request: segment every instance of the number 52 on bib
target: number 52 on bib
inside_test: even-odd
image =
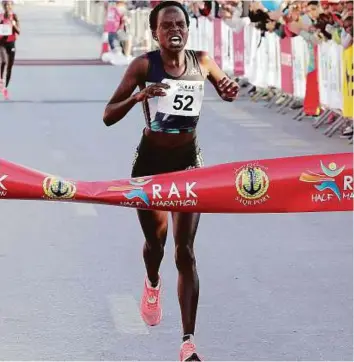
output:
[[[165,114],[185,116],[199,116],[204,95],[204,81],[173,80],[169,79],[165,79],[161,82],[171,85],[169,89],[164,89],[166,96],[158,98],[157,111]]]

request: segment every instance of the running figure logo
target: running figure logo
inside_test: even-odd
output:
[[[337,197],[340,202],[341,198],[341,194],[338,186],[334,178],[341,174],[345,168],[345,165],[338,169],[336,163],[333,162],[328,165],[328,167],[325,166],[322,161],[320,161],[321,167],[323,174],[318,174],[311,171],[305,172],[300,175],[300,181],[304,182],[313,183],[319,183],[314,186],[317,190],[321,192],[327,189],[331,190]]]
[[[123,193],[123,196],[129,200],[133,200],[134,198],[138,198],[148,206],[150,206],[150,201],[148,196],[143,187],[148,184],[151,180],[152,179],[145,180],[147,179],[139,178],[137,179],[128,181],[130,185],[116,186],[112,186],[108,188],[108,191],[119,192],[130,191],[128,192]]]

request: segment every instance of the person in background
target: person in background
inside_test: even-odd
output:
[[[20,27],[18,17],[13,11],[13,1],[2,1],[3,13],[0,13],[0,91],[3,95],[6,100],[9,99],[8,87],[10,82],[13,67],[15,59],[15,44],[17,37],[20,33]]]
[[[126,6],[125,1],[109,1],[106,6],[106,15],[105,30],[108,34],[108,40],[111,51],[117,54],[121,48],[123,53],[127,58],[131,58],[131,54],[132,40],[126,30],[127,22],[128,24],[127,10]]]
[[[123,19],[123,15],[118,9],[118,2],[116,1],[112,1],[107,3],[106,17],[105,26],[105,30],[108,34],[108,40],[110,48],[114,53],[116,50],[116,42],[118,42],[118,37],[117,33],[120,28],[122,25]]]
[[[118,40],[122,49],[123,54],[125,55],[127,59],[131,60],[132,58],[132,37],[129,31],[129,28],[130,20],[128,16],[128,11],[126,1],[122,0],[124,1],[117,1],[117,7],[118,11],[121,15],[121,22],[118,30],[117,33]]]

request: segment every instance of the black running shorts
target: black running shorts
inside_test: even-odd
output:
[[[197,142],[196,138],[190,142],[179,147],[169,149],[165,147],[157,146],[143,133],[140,143],[136,150],[134,158],[131,176],[134,177],[139,177],[186,170],[186,169],[203,167],[204,164],[201,150]]]

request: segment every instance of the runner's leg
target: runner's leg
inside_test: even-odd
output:
[[[11,78],[12,70],[15,60],[15,47],[14,45],[7,48],[8,60],[7,72],[6,77],[6,87],[8,87]]]
[[[159,211],[155,211],[137,210],[138,216],[145,238],[145,242],[143,251],[143,255],[148,278],[152,285],[153,286],[157,286],[160,277],[158,276],[160,265],[164,255],[164,248],[166,241],[168,225],[168,216],[167,212]]]
[[[194,242],[200,218],[200,214],[196,213],[172,213],[173,223],[173,231],[175,242],[175,260],[178,271],[178,295],[181,312],[183,329],[184,335],[193,335],[195,331],[195,327],[199,294],[199,282],[194,251]]]
[[[0,45],[0,62],[1,66],[0,79],[3,83],[3,85],[5,85],[5,81],[8,65],[9,60],[8,57],[8,53],[5,47]]]
[[[155,211],[138,210],[138,216],[145,238],[145,243],[143,253],[147,274],[144,284],[144,288],[140,307],[141,311],[141,315],[146,324],[153,326],[157,325],[161,322],[162,314],[161,301],[160,297],[161,293],[161,282],[159,274],[159,270],[164,254],[164,247],[166,242],[168,222],[167,212]]]

